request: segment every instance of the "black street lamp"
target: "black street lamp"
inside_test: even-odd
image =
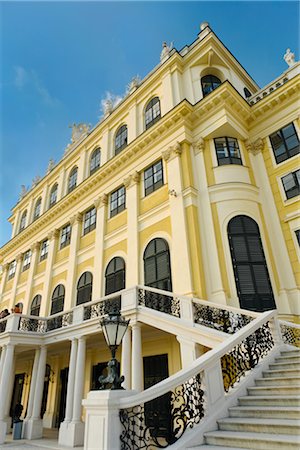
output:
[[[125,334],[129,323],[131,319],[127,320],[118,312],[113,312],[108,314],[108,316],[100,320],[100,324],[107,344],[111,351],[112,358],[108,364],[108,374],[106,377],[102,375],[98,380],[101,386],[100,389],[109,389],[113,390],[120,389],[124,389],[121,385],[124,380],[124,376],[120,377],[119,368],[119,363],[115,357],[116,351],[122,340]]]

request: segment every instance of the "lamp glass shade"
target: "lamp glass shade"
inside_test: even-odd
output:
[[[106,340],[108,346],[119,346],[126,331],[128,326],[129,321],[125,320],[124,318],[119,315],[112,315],[107,318],[102,319],[101,324],[103,333]]]

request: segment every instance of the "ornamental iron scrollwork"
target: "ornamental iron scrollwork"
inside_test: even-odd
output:
[[[241,378],[245,376],[247,372],[254,368],[258,363],[262,359],[267,355],[274,345],[273,337],[268,322],[236,346],[228,353],[221,357],[221,361],[224,389],[227,393]]]
[[[284,343],[292,345],[297,347],[300,348],[300,329],[298,328],[293,327],[292,325],[288,325],[280,323],[280,327],[282,336]]]
[[[122,432],[120,437],[121,443],[121,450],[151,450],[157,448],[165,448],[174,443],[181,437],[188,428],[193,428],[194,425],[199,423],[205,414],[205,396],[202,383],[202,378],[201,374],[197,374],[189,380],[178,386],[174,390],[152,400],[130,408],[120,410],[120,419],[122,428]]]
[[[88,305],[84,307],[84,316],[83,320],[87,320],[99,317],[101,317],[107,314],[114,312],[119,312],[121,308],[121,296],[111,298],[102,300],[98,302],[91,305]]]
[[[1,333],[5,332],[6,328],[7,320],[1,320],[0,323],[0,333]]]
[[[180,317],[180,302],[179,298],[143,289],[138,289],[138,303],[140,306],[144,306],[176,317]]]
[[[46,319],[23,317],[20,318],[19,327],[19,331],[45,333],[47,329],[47,323]]]
[[[224,332],[230,334],[234,334],[252,321],[253,319],[252,317],[246,315],[207,305],[202,305],[193,301],[194,313],[194,322],[198,324]]]
[[[51,331],[54,330],[71,325],[72,325],[73,321],[73,313],[72,311],[70,312],[64,313],[55,317],[47,319],[47,331]]]

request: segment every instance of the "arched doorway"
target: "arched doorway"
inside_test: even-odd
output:
[[[231,219],[228,225],[228,235],[236,285],[241,308],[260,312],[268,310],[276,309],[276,306],[273,294],[267,265],[261,240],[259,228],[256,222],[248,216],[240,215]]]

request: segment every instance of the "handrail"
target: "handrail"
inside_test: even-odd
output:
[[[219,359],[223,356],[235,346],[254,332],[261,326],[277,316],[276,311],[269,311],[262,314],[233,335],[231,335],[223,342],[193,362],[188,369],[183,369],[164,380],[138,394],[125,398],[120,399],[120,409],[124,409],[132,407],[138,404],[147,402],[163,395],[197,374],[211,365],[212,361]]]

